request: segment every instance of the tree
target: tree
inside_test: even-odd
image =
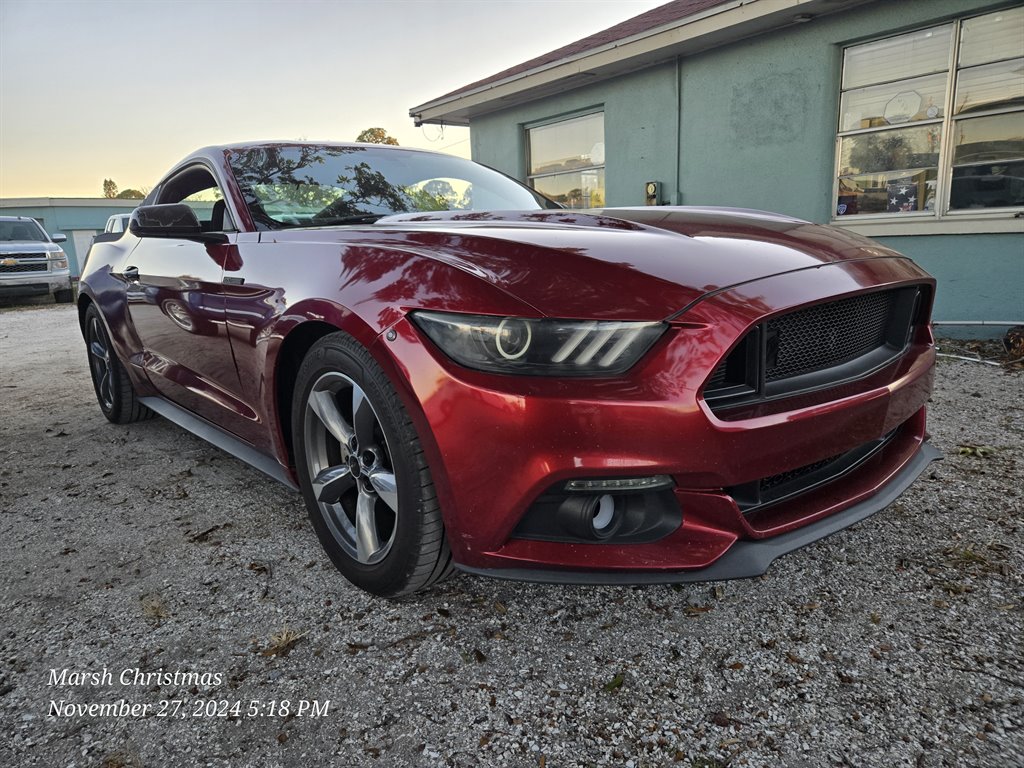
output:
[[[359,159],[369,150],[358,146],[335,147],[300,146],[295,148],[260,148],[236,151],[232,159],[234,174],[248,203],[256,206],[255,217],[275,226],[274,218],[262,210],[282,203],[316,211],[312,216],[314,223],[360,216],[410,211],[410,199],[405,187],[390,183],[385,176]],[[324,164],[327,159],[344,158],[336,163],[341,171],[333,181],[316,177],[313,168]]]
[[[129,188],[119,192],[114,197],[118,199],[143,199],[146,195],[141,191],[133,188]]]
[[[937,165],[937,157],[922,161],[922,154],[914,152],[914,147],[904,134],[897,132],[880,132],[857,138],[851,149],[849,156],[849,172],[860,174],[882,173],[895,170],[922,167],[926,164]]]
[[[111,179],[103,179],[103,197],[112,199],[118,197],[118,188],[115,182]]]
[[[388,134],[383,128],[377,127],[372,127],[362,131],[354,140],[357,142],[392,145],[398,146],[399,142]]]

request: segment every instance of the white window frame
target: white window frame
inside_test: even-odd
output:
[[[1022,107],[1004,107],[977,111],[964,116],[954,115],[953,103],[959,73],[958,69],[962,26],[965,21],[999,11],[988,11],[918,28],[843,46],[835,126],[834,162],[830,206],[830,223],[868,235],[965,234],[1007,232],[1024,234],[1024,206],[984,209],[950,210],[950,192],[952,183],[955,125],[959,120],[1013,113],[1024,115]],[[883,126],[842,131],[842,100],[847,50],[866,44],[901,36],[911,32],[953,25],[942,117],[917,121],[901,126]],[[935,211],[887,212],[839,216],[837,210],[841,164],[841,139],[845,137],[882,132],[896,127],[939,125],[943,128],[939,152]]]

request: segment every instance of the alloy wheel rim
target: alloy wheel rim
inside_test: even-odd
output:
[[[303,437],[310,481],[323,518],[336,541],[350,558],[363,565],[374,565],[386,557],[394,542],[398,518],[397,479],[386,435],[374,408],[363,389],[352,379],[338,372],[322,374],[314,383],[306,402]]]
[[[90,365],[93,378],[100,401],[105,410],[110,410],[113,406],[112,374],[109,345],[102,331],[98,318],[91,316],[89,324],[89,341],[88,345]]]

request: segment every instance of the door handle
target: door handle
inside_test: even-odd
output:
[[[137,267],[132,266],[128,266],[122,271],[122,275],[127,281],[132,282],[139,282],[139,271]]]

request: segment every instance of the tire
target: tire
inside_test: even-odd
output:
[[[71,303],[74,298],[72,289],[62,289],[54,292],[54,298],[56,303]]]
[[[96,305],[91,304],[86,311],[84,330],[90,371],[99,406],[105,417],[113,423],[124,424],[148,419],[154,417],[154,412],[140,403],[131,381],[113,349]]]
[[[311,348],[298,371],[292,413],[293,443],[302,492],[314,530],[331,561],[348,580],[365,591],[384,597],[398,597],[428,588],[452,573],[451,556],[431,475],[416,431],[393,387],[367,350],[346,334],[338,332],[324,337]]]

